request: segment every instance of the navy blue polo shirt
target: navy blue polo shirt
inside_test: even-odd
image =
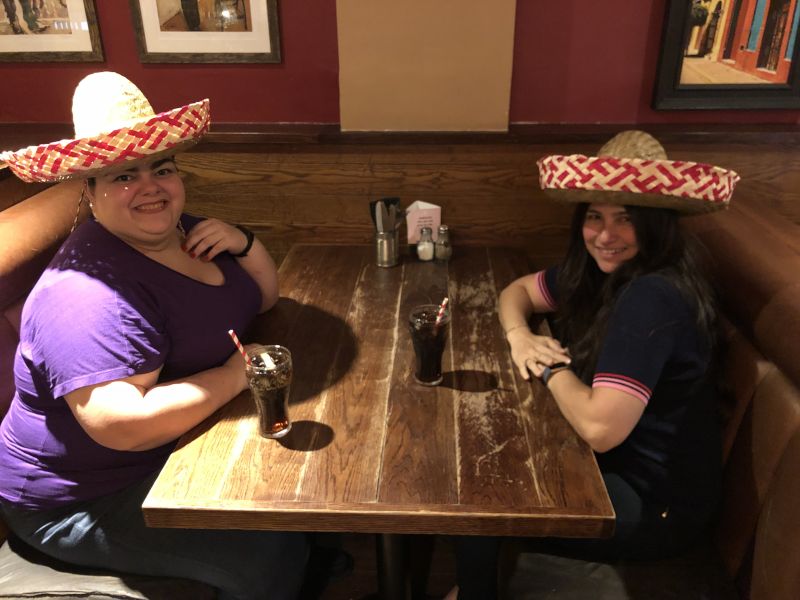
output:
[[[674,284],[662,274],[652,273],[637,277],[617,293],[592,379],[592,387],[609,387],[627,392],[646,405],[644,413],[626,440],[614,449],[597,456],[601,471],[618,473],[649,502],[660,509],[680,511],[687,518],[704,522],[716,506],[721,476],[721,441],[715,391],[708,374],[712,345],[702,335],[695,322],[694,310]],[[550,268],[537,278],[547,300],[556,307],[558,303],[557,268]]]

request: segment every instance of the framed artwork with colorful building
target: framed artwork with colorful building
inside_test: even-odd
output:
[[[755,109],[800,108],[800,83],[798,73],[798,50],[797,35],[800,0],[669,0],[657,78],[654,105],[656,109]]]

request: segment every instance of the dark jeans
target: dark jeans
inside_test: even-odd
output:
[[[615,531],[610,539],[544,538],[517,540],[523,543],[525,551],[552,554],[602,562],[611,562],[621,559],[653,559],[677,554],[687,548],[698,535],[698,524],[684,522],[672,512],[665,512],[663,507],[648,506],[631,486],[616,474],[603,474],[604,480],[616,514]],[[492,537],[462,536],[454,539],[457,565],[458,600],[496,600],[498,559],[502,538]]]
[[[203,582],[220,590],[219,598],[227,600],[294,600],[300,589],[308,555],[308,542],[305,534],[261,531],[171,529],[149,528],[144,523],[141,506],[155,478],[155,474],[140,483],[108,496],[46,511],[23,510],[3,503],[3,512],[12,531],[26,543],[51,556],[71,564],[146,575],[181,577]]]

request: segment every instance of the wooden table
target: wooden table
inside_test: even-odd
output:
[[[524,255],[518,250],[457,247],[450,263],[423,263],[406,255],[398,268],[376,268],[372,246],[294,246],[280,267],[281,300],[247,335],[250,341],[285,344],[292,352],[295,366],[290,408],[293,430],[280,441],[260,438],[249,392],[242,394],[181,439],[142,506],[147,524],[160,527],[370,532],[385,534],[478,534],[532,536],[606,537],[613,531],[614,514],[592,452],[564,420],[548,391],[537,382],[527,383],[514,370],[496,313],[497,292],[528,269]],[[444,360],[445,379],[439,387],[425,387],[413,382],[413,353],[406,319],[412,305],[438,302],[448,294],[452,311],[450,338]],[[392,574],[384,573],[384,597],[400,597]],[[397,537],[383,537],[389,545]]]

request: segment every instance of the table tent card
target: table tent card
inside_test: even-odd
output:
[[[435,241],[438,235],[438,228],[441,222],[441,207],[433,204],[422,201],[415,201],[406,209],[407,235],[407,240],[409,244],[415,244],[419,241],[420,235],[420,231],[422,227],[431,227],[433,239]]]

